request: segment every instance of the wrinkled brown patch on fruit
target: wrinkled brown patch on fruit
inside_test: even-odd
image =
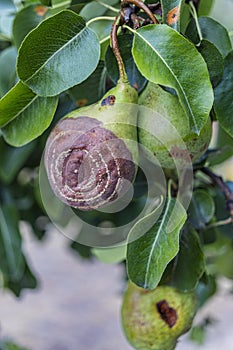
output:
[[[175,159],[178,159],[183,160],[187,162],[191,162],[189,161],[193,158],[193,154],[192,156],[187,149],[182,149],[175,145],[170,149],[169,156]]]
[[[126,146],[123,140],[117,138],[115,134],[103,127],[103,124],[95,119],[84,116],[76,118],[67,118],[60,121],[51,133],[47,142],[45,156],[45,163],[48,176],[51,186],[58,197],[70,206],[86,210],[95,209],[117,198],[128,189],[124,186],[129,186],[134,177],[135,171],[135,166],[132,159],[132,155]]]
[[[45,14],[48,10],[45,6],[39,5],[35,7],[34,10],[35,11],[37,15],[41,17],[45,15]]]
[[[181,7],[177,6],[176,7],[169,11],[168,15],[167,16],[167,22],[170,27],[173,24],[177,23],[178,19],[179,21],[180,12],[180,8]]]
[[[101,105],[101,106],[110,105],[114,105],[115,103],[116,97],[114,95],[110,95],[108,96],[102,100]]]
[[[176,311],[176,310],[169,306],[168,302],[166,300],[162,300],[156,304],[157,310],[159,312],[160,316],[164,322],[166,322],[169,327],[171,328],[176,324],[178,317]]]

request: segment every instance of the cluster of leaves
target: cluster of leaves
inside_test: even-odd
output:
[[[153,289],[160,283],[170,284],[183,291],[197,290],[201,306],[216,290],[216,277],[221,274],[233,279],[232,223],[228,220],[230,214],[226,196],[211,178],[202,172],[203,167],[219,164],[233,155],[233,125],[232,121],[233,105],[233,51],[228,32],[221,24],[207,16],[212,2],[206,0],[190,2],[161,0],[155,7],[155,15],[160,25],[151,24],[135,29],[135,23],[126,20],[119,38],[119,46],[130,83],[141,93],[148,81],[174,89],[190,121],[191,132],[199,134],[209,116],[220,124],[217,148],[207,152],[198,164],[194,165],[195,174],[194,191],[190,207],[187,214],[181,204],[177,205],[172,230],[169,225],[175,202],[173,197],[167,199],[160,220],[153,226],[153,222],[159,207],[150,212],[132,227],[129,237],[136,237],[140,232],[140,227],[148,227],[148,232],[142,237],[129,243],[127,248],[92,249],[73,242],[72,247],[83,257],[97,256],[102,261],[115,262],[127,259],[128,278],[144,288]],[[117,62],[109,44],[111,27],[120,7],[120,1],[114,0],[89,1],[85,0],[28,0],[20,1],[2,0],[0,6],[0,153],[0,267],[4,287],[10,288],[17,296],[25,288],[34,288],[37,284],[22,251],[22,240],[19,228],[19,220],[29,221],[38,239],[43,237],[45,229],[44,213],[38,189],[38,168],[45,143],[49,132],[55,123],[70,110],[96,102],[110,86],[116,83],[119,77]],[[147,192],[145,188],[140,188],[141,176],[139,172],[135,187],[137,192],[135,201],[128,210],[128,216],[141,209]],[[87,215],[90,222],[96,225],[107,219],[98,213],[93,212]],[[124,221],[124,215],[114,214],[108,216],[107,220],[120,223]],[[221,184],[233,191],[233,183]],[[155,2],[149,0],[144,2],[149,5]]]

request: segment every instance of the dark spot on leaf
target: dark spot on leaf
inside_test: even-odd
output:
[[[34,10],[38,16],[42,17],[43,16],[44,16],[48,9],[44,6],[40,5],[39,5],[35,7]]]
[[[169,11],[167,17],[167,22],[169,26],[173,25],[173,24],[177,23],[178,19],[179,21],[180,12],[180,8],[181,7],[177,6],[176,7]]]
[[[166,322],[169,327],[171,328],[176,324],[178,317],[176,311],[176,310],[169,306],[168,302],[166,300],[162,300],[156,304],[157,310],[159,312],[160,316],[164,322]]]
[[[76,101],[76,103],[78,107],[82,107],[86,105],[88,101],[87,99],[80,99]]]

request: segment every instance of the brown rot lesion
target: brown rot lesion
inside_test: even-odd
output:
[[[177,313],[175,309],[169,306],[168,302],[165,300],[160,300],[156,305],[157,311],[159,312],[160,316],[165,323],[171,328],[174,327],[178,319],[178,317]]]

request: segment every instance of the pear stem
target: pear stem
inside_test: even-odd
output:
[[[157,24],[159,23],[158,21],[149,8],[140,0],[122,0],[122,4],[126,4],[128,3],[133,4],[145,12],[150,19],[151,19],[153,23]]]
[[[118,15],[115,19],[114,24],[113,22],[111,33],[111,37],[110,35],[112,49],[117,61],[119,70],[120,77],[120,81],[123,82],[128,82],[128,78],[126,73],[122,57],[120,53],[118,41],[117,37],[117,33],[120,23],[121,19],[121,15]]]

